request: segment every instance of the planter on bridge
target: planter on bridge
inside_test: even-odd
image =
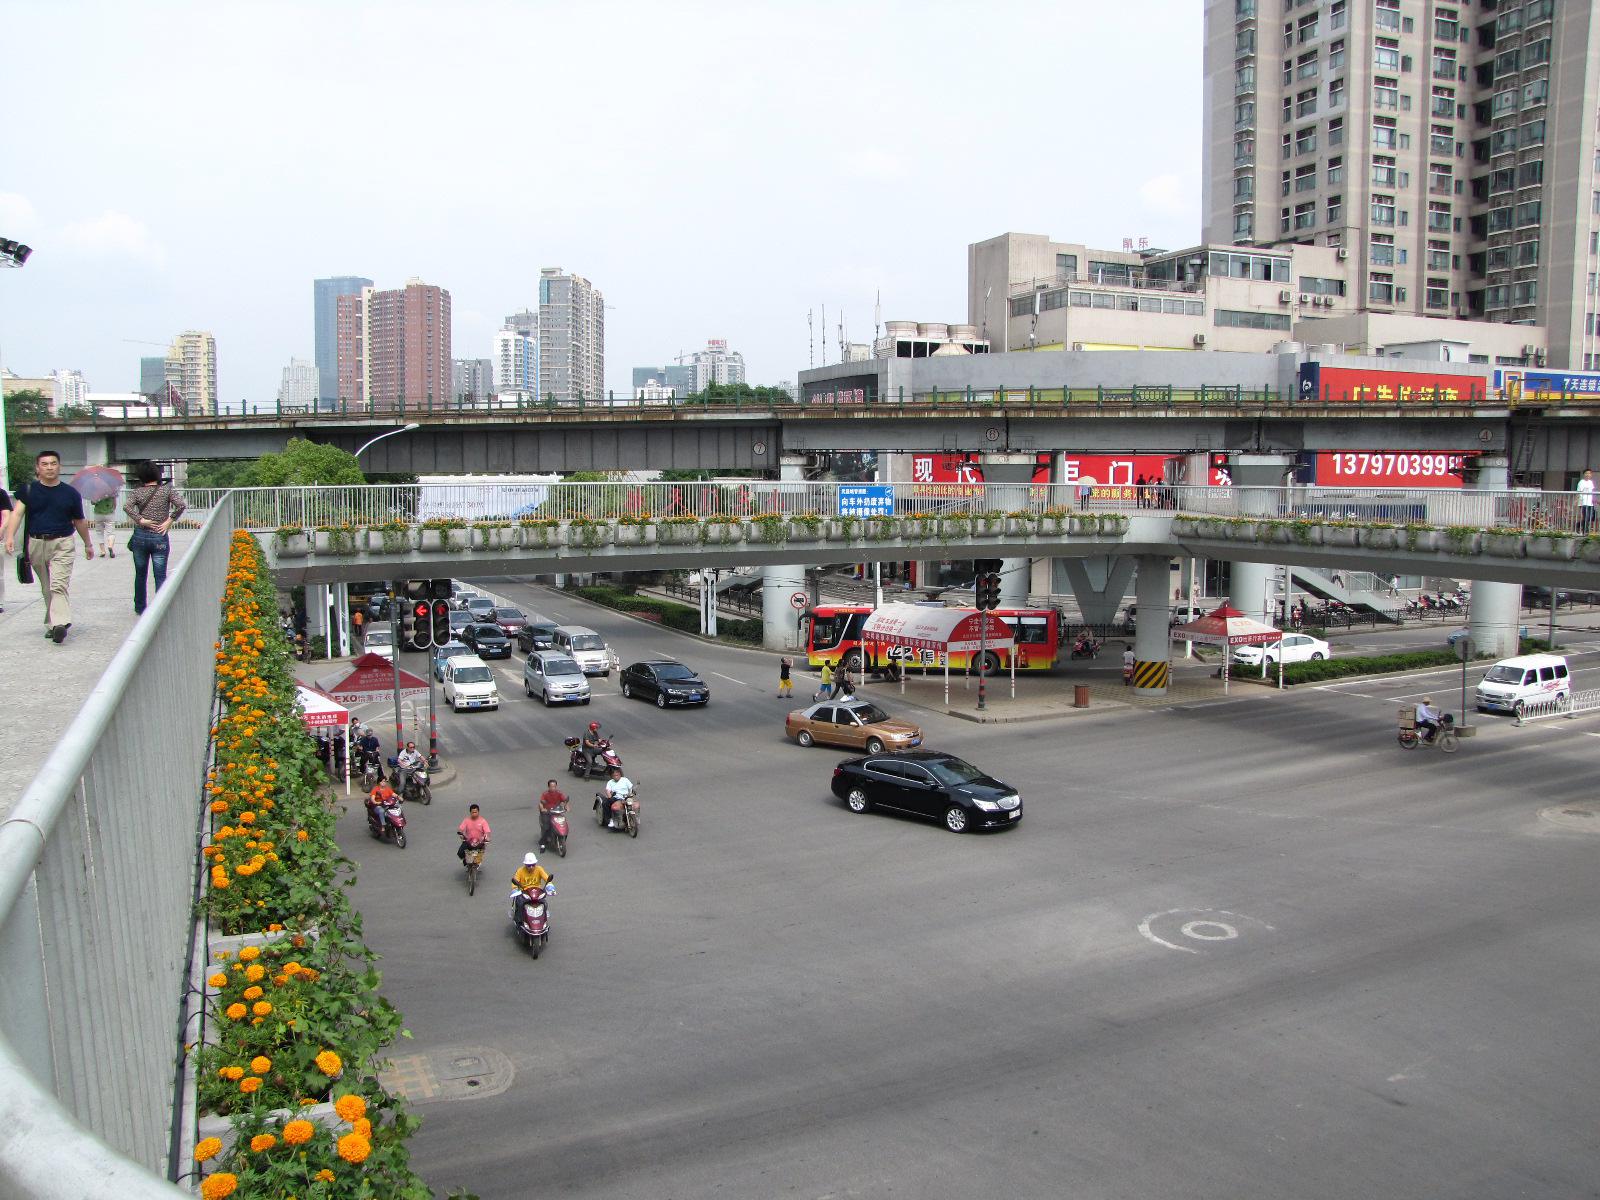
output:
[[[901,535],[901,519],[889,516],[869,516],[862,520],[860,536],[871,542],[887,541]]]
[[[709,545],[725,545],[739,543],[743,538],[743,525],[735,519],[709,519],[700,526],[700,540]]]
[[[366,530],[345,527],[335,528],[319,529],[314,532],[314,550],[317,555],[353,556],[366,550],[367,546]]]
[[[1092,514],[1075,514],[1067,517],[1067,533],[1071,536],[1096,536],[1099,531],[1099,515]]]
[[[1485,531],[1482,536],[1482,553],[1502,557],[1523,557],[1526,553],[1525,536],[1519,532]]]
[[[1038,520],[1032,514],[1010,514],[1004,520],[1004,531],[1007,536],[1033,536],[1038,530]]]
[[[1600,565],[1600,536],[1594,535],[1588,535],[1580,540],[1577,547],[1577,557],[1583,561]]]
[[[308,556],[312,547],[312,538],[302,529],[294,529],[280,528],[274,535],[274,546],[278,559],[291,558],[302,558]]]
[[[820,520],[801,521],[791,518],[785,525],[787,540],[797,542],[816,542],[826,533],[825,523]]]
[[[619,546],[648,546],[656,543],[656,528],[650,524],[627,523],[618,523],[615,532],[615,544]]]
[[[1441,531],[1429,528],[1409,527],[1405,531],[1405,547],[1408,551],[1431,552],[1442,550],[1446,548],[1444,535]]]
[[[1483,535],[1479,530],[1463,526],[1452,526],[1443,530],[1440,542],[1441,548],[1456,556],[1468,556],[1477,554],[1480,549]]]
[[[476,551],[507,552],[514,548],[518,543],[517,532],[512,526],[477,525],[472,528],[471,548]]]
[[[861,540],[864,536],[863,519],[855,516],[842,516],[826,520],[822,533],[828,540],[848,542]]]
[[[1535,532],[1527,535],[1525,545],[1527,557],[1541,559],[1559,561],[1570,561],[1578,551],[1578,539],[1568,534],[1549,532]]]
[[[608,522],[596,521],[587,518],[571,522],[567,528],[567,545],[574,549],[591,549],[609,545],[613,543],[615,527]]]
[[[449,553],[464,552],[468,547],[468,538],[469,530],[463,527],[433,527],[423,526],[420,531],[418,547],[422,552]]]
[[[528,523],[519,525],[516,531],[522,547],[526,549],[552,549],[565,544],[565,529],[557,523]]]
[[[901,518],[900,522],[902,539],[908,541],[926,541],[942,535],[943,519],[930,514],[916,514]]]
[[[1377,550],[1392,550],[1398,548],[1400,531],[1394,528],[1382,527],[1368,527],[1360,530],[1359,542],[1362,547]]]
[[[1217,522],[1218,532],[1223,539],[1242,542],[1255,542],[1259,540],[1259,523],[1241,518],[1221,520]]]
[[[1358,545],[1359,529],[1352,527],[1330,526],[1323,526],[1322,544],[1329,547],[1345,549],[1354,548]]]
[[[370,526],[366,529],[368,551],[393,555],[407,553],[416,548],[418,531],[415,527],[402,523],[392,523],[384,525]]]
[[[701,538],[699,520],[675,521],[669,519],[658,523],[655,527],[656,541],[657,545],[689,545],[700,544]]]
[[[1036,520],[1036,531],[1039,537],[1065,537],[1068,531],[1069,514],[1065,512],[1047,512],[1039,514]],[[1074,513],[1070,519],[1080,519]]]
[[[1102,514],[1098,517],[1097,526],[1097,532],[1103,536],[1121,536],[1127,533],[1130,526],[1130,518],[1125,514]]]

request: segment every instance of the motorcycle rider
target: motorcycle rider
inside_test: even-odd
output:
[[[461,841],[457,856],[464,862],[467,849],[472,847],[486,849],[492,837],[492,832],[486,819],[482,817],[479,804],[474,803],[469,806],[469,814],[458,827],[458,835]]]
[[[546,887],[553,878],[539,863],[535,852],[530,851],[524,855],[523,863],[514,874],[513,882],[516,889],[511,896],[512,906],[510,914],[511,918],[516,924],[521,925],[523,909],[526,903],[525,890],[532,887]]]
[[[1081,630],[1074,644],[1072,653],[1076,655],[1087,656],[1093,655],[1099,648],[1099,644],[1091,636],[1087,630]]]
[[[375,732],[369,726],[361,726],[356,743],[357,753],[357,768],[364,771],[367,763],[379,764],[380,742]]]
[[[1419,731],[1423,731],[1424,740],[1431,742],[1435,737],[1440,727],[1441,715],[1439,710],[1433,707],[1430,696],[1424,696],[1415,707],[1415,722]]]
[[[603,751],[600,722],[591,720],[584,734],[582,741],[582,747],[588,759],[590,774],[601,768]]]
[[[387,806],[394,803],[396,794],[393,788],[387,780],[380,779],[379,783],[372,789],[366,800],[369,816],[374,819],[381,832],[388,823],[386,810]]]
[[[620,767],[612,767],[611,776],[605,786],[605,802],[608,814],[607,829],[621,829],[626,823],[621,810],[622,802],[632,796],[636,787],[623,773]]]
[[[417,750],[414,742],[407,741],[404,749],[397,756],[397,767],[402,794],[410,789],[412,773],[424,765],[424,758]]]
[[[556,779],[547,780],[547,787],[538,800],[538,810],[540,829],[538,848],[542,852],[553,838],[551,819],[551,810],[568,802],[567,796],[557,788]]]

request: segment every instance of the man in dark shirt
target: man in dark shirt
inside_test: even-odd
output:
[[[3,539],[4,531],[12,510],[12,502],[4,487],[0,485],[0,539]],[[0,544],[0,612],[4,611],[3,604],[5,589],[5,580],[9,569],[5,549]]]
[[[60,645],[72,623],[68,593],[75,554],[71,540],[75,531],[83,540],[86,558],[93,559],[94,549],[80,493],[60,480],[61,467],[59,453],[47,449],[36,456],[35,480],[20,491],[5,525],[0,542],[8,553],[16,553],[17,529],[26,521],[24,550],[39,582],[44,603],[46,635]]]

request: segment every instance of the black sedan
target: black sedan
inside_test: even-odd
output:
[[[709,688],[691,668],[672,660],[646,660],[629,665],[620,674],[622,696],[652,699],[660,709],[670,705],[707,704],[710,698]]]
[[[958,757],[935,751],[917,750],[846,760],[835,766],[831,788],[853,813],[863,813],[875,806],[941,821],[952,832],[1016,825],[1022,817],[1023,805],[1016,789],[986,774]]]
[[[519,649],[526,653],[530,653],[534,651],[552,649],[554,645],[553,638],[558,625],[541,621],[531,621],[517,631],[515,640]]]
[[[486,660],[493,658],[510,658],[512,650],[512,644],[510,639],[498,625],[486,623],[478,623],[465,626],[455,636],[470,647],[479,658]]]

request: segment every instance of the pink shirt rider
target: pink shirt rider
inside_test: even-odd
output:
[[[468,843],[483,843],[488,841],[491,835],[489,823],[481,815],[475,818],[470,816],[464,819],[458,827],[458,832],[463,835]]]

